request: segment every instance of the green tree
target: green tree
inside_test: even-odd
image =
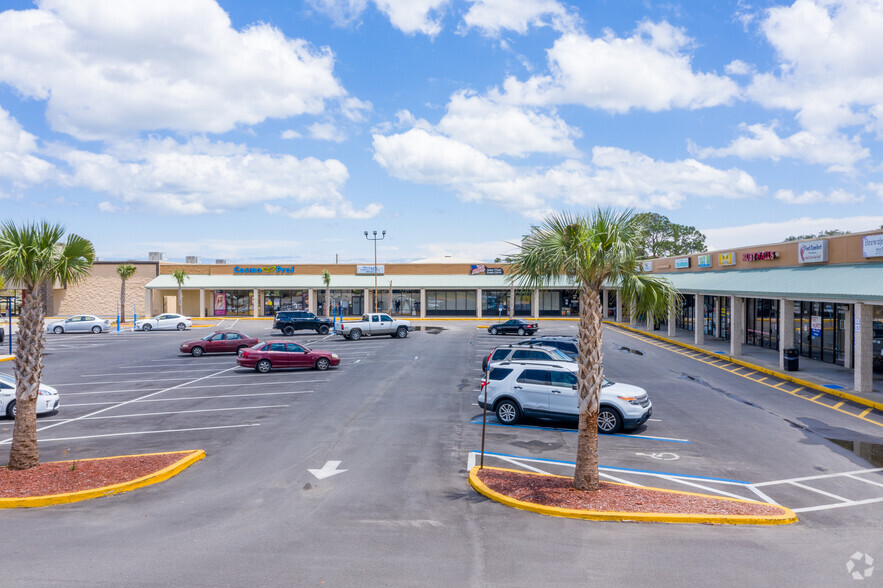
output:
[[[177,299],[178,313],[183,314],[183,284],[190,276],[185,270],[181,269],[179,270],[175,270],[172,274],[176,281],[178,286]]]
[[[322,279],[325,286],[325,295],[323,307],[324,312],[326,317],[331,317],[331,306],[330,289],[331,275],[327,269],[323,269],[322,274]]]
[[[783,241],[788,242],[815,239],[849,234],[849,231],[844,231],[837,229],[833,229],[822,231],[816,234],[794,235],[788,237]]]
[[[81,281],[89,274],[95,257],[94,247],[89,240],[71,233],[64,242],[65,227],[44,222],[16,226],[15,222],[7,221],[0,226],[0,275],[6,283],[14,282],[27,290],[29,295],[22,303],[14,369],[16,379],[15,404],[16,415],[8,467],[12,470],[23,470],[39,465],[36,424],[36,405],[43,366],[45,312],[42,286],[52,287],[56,282],[64,286]]]
[[[686,225],[682,225],[671,222],[668,218],[660,214],[652,213],[642,213],[635,215],[647,228],[646,238],[641,250],[641,258],[654,258],[681,255],[704,251],[706,250],[705,236],[694,227]]]
[[[116,270],[121,279],[121,304],[120,323],[125,322],[126,318],[125,316],[126,308],[126,281],[136,272],[137,267],[131,264],[122,264],[117,266]]]
[[[579,320],[578,333],[579,367],[578,382],[579,414],[578,437],[574,488],[581,490],[598,490],[600,486],[598,470],[598,418],[601,387],[603,381],[602,350],[602,321],[604,315],[599,295],[604,286],[617,288],[623,304],[631,306],[644,315],[661,318],[675,305],[679,296],[670,282],[660,276],[642,273],[638,268],[641,248],[647,237],[646,218],[629,211],[620,212],[609,209],[599,209],[587,216],[577,216],[567,213],[554,214],[546,218],[541,226],[522,242],[510,271],[510,280],[526,290],[549,286],[565,275],[573,277],[579,290]]]

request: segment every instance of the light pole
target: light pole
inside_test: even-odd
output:
[[[377,313],[377,241],[385,239],[386,230],[383,230],[380,237],[377,236],[378,232],[374,229],[373,233],[373,237],[370,237],[368,231],[364,231],[365,238],[374,242],[374,283],[373,304],[374,312]]]

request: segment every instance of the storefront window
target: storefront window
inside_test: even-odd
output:
[[[11,309],[13,317],[19,315],[21,311],[22,299],[22,290],[2,290],[0,293],[0,315],[4,316],[8,316],[8,310]]]
[[[253,290],[225,290],[225,291],[213,291],[211,315],[216,316],[251,316],[254,307],[253,294]]]
[[[794,302],[795,341],[794,346],[799,349],[801,355],[810,358],[840,365],[844,365],[845,355],[844,349],[845,341],[845,329],[850,327],[847,323],[849,305],[843,304],[812,302]]]
[[[694,330],[695,296],[692,294],[684,294],[681,299],[681,304],[677,315],[676,326],[683,329],[691,331]]]
[[[363,290],[341,290],[330,289],[331,298],[330,305],[331,313],[335,316],[361,316],[364,312],[363,307],[364,303]],[[317,314],[321,316],[326,314],[325,303],[325,288],[317,292]]]
[[[309,306],[308,291],[300,290],[268,290],[264,292],[264,301],[263,306],[265,316],[273,316],[276,312],[284,310],[306,310]]]
[[[476,314],[476,292],[473,290],[426,290],[426,315],[431,316],[459,316],[463,315],[467,316]]]
[[[392,314],[411,316],[416,316],[419,312],[420,290],[393,290]]]
[[[579,303],[578,292],[575,290],[552,290],[550,291],[541,291],[539,298],[539,307],[538,312],[539,316],[578,316],[579,312]],[[499,291],[497,292],[489,291],[483,293],[483,299],[488,302],[483,304],[482,306],[484,315],[497,314],[497,307],[489,308],[491,304],[487,295],[501,293],[508,298],[508,291]],[[504,308],[503,313],[506,314],[508,308],[504,303]],[[518,308],[516,305],[516,315],[518,315]]]
[[[778,327],[778,300],[768,299],[746,299],[746,322],[745,343],[770,349],[778,349],[779,342]]]

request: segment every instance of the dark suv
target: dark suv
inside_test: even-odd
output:
[[[304,311],[281,311],[276,314],[274,322],[273,328],[280,330],[284,335],[292,335],[299,330],[313,330],[322,335],[329,333],[333,326],[332,319],[317,316],[310,312]]]
[[[556,348],[562,352],[575,360],[578,358],[578,338],[570,336],[543,336],[520,341],[518,345],[542,345]]]

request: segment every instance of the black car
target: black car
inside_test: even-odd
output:
[[[328,334],[333,327],[333,323],[331,319],[317,316],[310,312],[304,311],[281,311],[276,314],[274,322],[273,328],[280,330],[285,335],[292,335],[299,330],[313,330],[320,334]]]
[[[488,333],[493,335],[504,334],[533,335],[539,328],[538,324],[529,322],[522,319],[511,319],[503,323],[492,325],[488,328]]]
[[[520,341],[518,345],[542,345],[556,348],[575,360],[578,356],[578,338],[571,336],[544,336]]]

